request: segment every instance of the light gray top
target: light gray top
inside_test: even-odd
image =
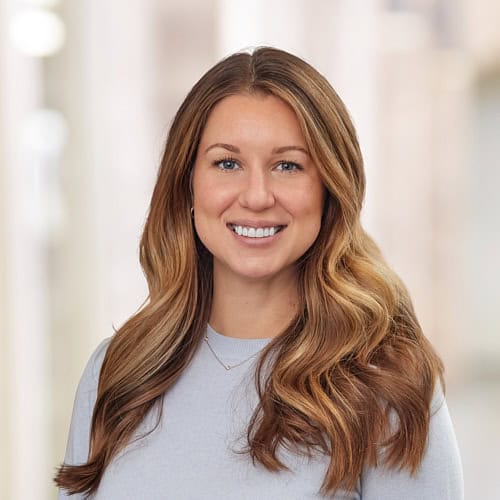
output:
[[[157,429],[148,436],[129,445],[115,457],[106,470],[94,500],[151,500],[160,499],[183,500],[297,500],[331,498],[339,499],[388,500],[459,500],[463,498],[463,483],[461,462],[449,413],[441,392],[434,397],[427,451],[417,475],[411,478],[407,472],[367,467],[361,475],[355,492],[339,492],[333,497],[320,496],[319,491],[328,463],[327,457],[319,456],[309,460],[281,449],[279,455],[292,470],[272,474],[259,463],[253,464],[247,455],[235,454],[231,449],[242,449],[246,427],[258,398],[253,383],[253,370],[258,353],[271,339],[241,339],[223,336],[208,326],[207,331],[209,344],[202,342],[190,364],[173,387],[165,395],[161,422]],[[77,389],[65,459],[66,464],[81,464],[87,460],[90,422],[96,395],[98,376],[109,339],[99,345],[88,362]],[[138,432],[148,430],[154,421],[154,414],[150,414],[141,425]],[[211,351],[210,346],[224,364],[244,363],[229,370],[225,369]],[[58,499],[84,499],[83,495],[68,496],[61,491]]]

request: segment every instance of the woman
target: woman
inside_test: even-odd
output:
[[[456,499],[462,497],[460,460],[441,387],[443,365],[423,335],[405,287],[385,263],[377,247],[359,224],[365,184],[362,159],[353,126],[344,105],[323,76],[299,58],[274,48],[259,48],[252,53],[234,54],[210,69],[191,90],[177,113],[170,130],[141,243],[141,261],[149,286],[149,302],[93,353],[78,388],[65,461],[55,479],[61,490],[60,499],[72,494],[100,499],[274,499],[337,498],[390,499]]]

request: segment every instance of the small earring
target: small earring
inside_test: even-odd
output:
[[[194,207],[191,207],[190,211],[191,215],[191,218],[194,218]]]

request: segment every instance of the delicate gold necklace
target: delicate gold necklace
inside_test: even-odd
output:
[[[251,355],[251,356],[236,364],[230,365],[223,362],[216,353],[210,344],[207,335],[205,335],[204,339],[208,346],[210,350],[216,359],[226,370],[230,370],[239,366],[245,363],[255,356],[259,353],[259,351]]]

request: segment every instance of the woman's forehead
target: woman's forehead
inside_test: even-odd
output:
[[[273,144],[273,149],[278,144],[282,146],[294,145],[307,151],[306,141],[298,119],[293,109],[285,101],[273,95],[249,94],[235,94],[227,97],[218,102],[211,112],[204,128],[201,139],[202,148],[210,147],[210,144],[223,143],[230,144],[234,142],[249,143],[247,144],[268,142]]]

